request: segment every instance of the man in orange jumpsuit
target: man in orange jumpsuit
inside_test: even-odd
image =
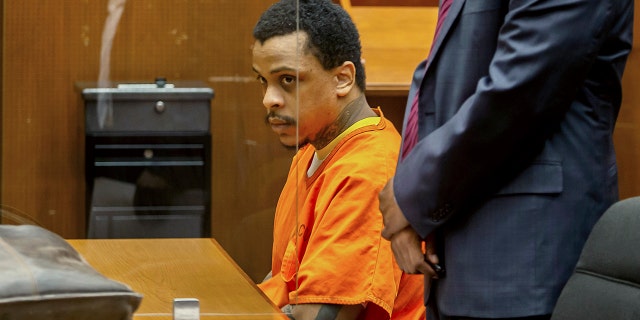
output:
[[[399,134],[391,122],[386,119],[379,108],[370,108],[364,95],[365,79],[361,61],[359,35],[348,14],[330,1],[300,1],[299,5],[293,0],[283,0],[275,4],[264,13],[254,29],[253,66],[264,92],[263,103],[267,110],[267,121],[285,146],[298,149],[276,209],[271,277],[258,285],[272,301],[296,319],[425,319],[421,276],[403,274],[395,262],[390,244],[379,236],[383,227],[377,194],[395,171],[400,141]],[[299,8],[299,25],[295,14]]]

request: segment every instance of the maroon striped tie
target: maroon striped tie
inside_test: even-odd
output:
[[[403,159],[407,156],[411,149],[417,144],[418,138],[418,118],[419,88],[413,99],[409,116],[407,122],[404,135],[403,145],[401,153]],[[434,38],[434,44],[447,13],[453,0],[443,0],[440,9],[436,26]]]

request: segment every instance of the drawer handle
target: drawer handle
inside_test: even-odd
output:
[[[165,111],[166,107],[165,103],[162,101],[157,101],[155,105],[155,111],[160,114],[161,113],[163,113]]]
[[[143,153],[143,155],[145,159],[149,159],[153,158],[154,154],[153,150],[151,149],[145,149]]]

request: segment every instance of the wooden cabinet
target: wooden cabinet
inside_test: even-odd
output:
[[[185,84],[165,86],[153,84],[121,84],[106,88],[88,87],[84,84],[79,85],[85,104],[86,140],[85,149],[86,213],[88,238],[167,238],[210,237],[210,207],[211,189],[210,185],[211,157],[209,113],[213,90],[201,84],[189,86]]]

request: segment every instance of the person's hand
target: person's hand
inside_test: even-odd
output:
[[[425,275],[436,274],[425,261],[425,256],[422,249],[422,241],[416,232],[409,226],[394,234],[391,238],[391,247],[398,265],[403,272],[410,274],[420,273]]]
[[[384,227],[382,231],[382,237],[387,240],[390,240],[394,234],[410,225],[405,217],[396,201],[393,186],[393,177],[386,184],[379,194],[379,206],[381,213],[382,211]]]
[[[409,226],[393,235],[391,239],[391,246],[397,263],[403,272],[410,274],[422,273],[429,279],[438,277],[432,266],[428,262],[434,265],[438,264],[439,260],[435,252],[434,245],[434,238],[431,234],[425,242],[424,251],[422,245],[422,241],[414,229]]]
[[[438,257],[435,251],[435,243],[434,245],[435,239],[433,233],[427,236],[425,243],[425,248],[424,259],[431,263],[431,265],[438,265],[439,261]],[[429,272],[424,274],[430,278],[438,278],[438,276],[431,266],[429,266]]]

